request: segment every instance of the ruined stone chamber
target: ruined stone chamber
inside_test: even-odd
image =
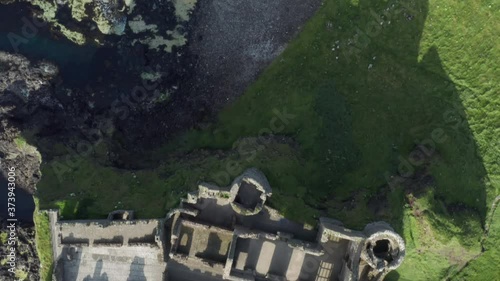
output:
[[[340,222],[329,218],[321,218],[317,227],[297,223],[286,219],[275,210],[266,206],[265,202],[272,194],[271,187],[265,176],[258,169],[249,169],[225,188],[207,183],[200,183],[197,192],[189,193],[178,208],[171,210],[164,219],[142,220],[133,220],[133,211],[115,211],[104,221],[58,221],[56,212],[50,212],[55,252],[57,263],[54,273],[56,280],[85,280],[89,276],[95,280],[169,280],[178,281],[201,280],[221,280],[340,281],[382,281],[388,273],[402,264],[405,254],[405,245],[403,240],[385,221],[368,224],[362,232],[344,228]]]
[[[164,245],[163,220],[159,219],[143,220],[128,220],[131,216],[131,211],[119,211],[111,213],[108,220],[82,221],[59,221],[58,211],[49,211],[55,264],[53,276],[53,280],[100,280],[104,281],[125,280],[164,280],[164,275],[166,264],[163,254]]]
[[[263,173],[256,169],[248,169],[227,187],[220,187],[207,183],[201,183],[197,192],[190,193],[178,209],[174,210],[167,215],[167,221],[172,222],[171,247],[169,253],[170,263],[181,264],[192,271],[207,275],[201,279],[209,277],[215,280],[313,280],[318,281],[341,280],[382,280],[390,271],[395,269],[402,263],[405,253],[404,241],[387,223],[378,222],[367,225],[363,231],[356,231],[344,228],[341,223],[329,218],[321,218],[317,228],[287,220],[275,210],[268,207],[264,204],[272,195],[271,187]],[[179,279],[174,273],[166,275],[173,280],[189,280]]]

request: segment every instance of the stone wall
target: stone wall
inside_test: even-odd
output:
[[[231,229],[217,227],[198,217],[201,211],[197,209],[201,199],[217,199],[217,203],[223,201],[228,209],[222,209],[232,211],[228,204],[233,204],[233,211],[250,216],[255,215],[254,210],[245,209],[235,201],[242,183],[250,183],[258,190],[261,201],[257,205],[256,209],[266,208],[266,213],[278,219],[269,221],[278,224],[282,218],[275,210],[265,206],[265,199],[271,195],[271,189],[264,175],[255,169],[250,169],[233,181],[230,187],[223,188],[204,183],[200,184],[198,192],[188,194],[187,198],[181,201],[181,206],[168,212],[165,219],[133,220],[58,221],[57,213],[49,213],[55,238],[56,255],[60,255],[63,248],[80,247],[120,249],[125,250],[129,247],[136,246],[148,252],[148,248],[155,253],[166,253],[158,256],[165,261],[171,260],[189,268],[222,275],[224,279],[238,281],[254,281],[257,277],[255,269],[240,270],[233,267],[239,239],[249,239],[274,241],[301,253],[310,259],[339,266],[336,272],[339,281],[367,281],[382,280],[388,272],[397,268],[403,261],[405,254],[405,245],[403,240],[387,223],[379,222],[367,225],[363,231],[356,231],[345,228],[340,222],[329,218],[320,218],[316,242],[309,242],[294,238],[294,234],[277,230],[273,233],[232,224]],[[221,256],[225,261],[221,262],[220,256],[213,256],[213,248],[207,253],[208,245],[215,245],[210,243],[210,235],[214,235],[225,245],[214,250],[228,252]],[[268,272],[265,280],[287,281],[285,277],[272,274]],[[170,249],[165,249],[167,236],[164,229],[170,229]],[[179,246],[181,234],[192,241]],[[57,262],[54,274],[60,274],[61,266]],[[201,258],[197,253],[210,254]],[[169,227],[164,227],[167,222]]]

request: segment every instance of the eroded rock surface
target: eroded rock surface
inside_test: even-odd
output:
[[[16,228],[17,239],[17,243],[15,247],[16,261],[16,271],[15,275],[8,271],[9,268],[7,256],[11,253],[9,248],[11,247],[8,243],[8,237],[9,233],[7,227],[7,222],[2,218],[0,218],[0,266],[0,280],[16,280],[13,276],[22,277],[27,277],[23,280],[32,281],[36,281],[40,280],[39,274],[40,266],[35,244],[35,229],[31,223],[21,223],[21,225]]]
[[[57,100],[53,98],[51,80],[59,73],[56,66],[48,62],[30,63],[25,57],[0,52],[0,155],[2,159],[0,165],[5,175],[11,166],[16,168],[18,186],[32,193],[41,175],[39,168],[41,161],[41,157],[36,148],[30,145],[21,134],[22,129],[26,131],[42,127],[47,120],[43,120],[59,110],[61,106]]]

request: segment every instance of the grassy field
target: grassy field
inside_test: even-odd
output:
[[[45,164],[39,190],[41,208],[59,206],[65,217],[101,217],[114,208],[134,208],[144,217],[161,216],[187,191],[195,189],[198,179],[226,184],[246,167],[256,166],[266,173],[274,190],[270,204],[292,219],[313,223],[321,215],[341,219],[348,227],[359,228],[374,220],[388,220],[407,241],[407,259],[401,268],[389,276],[390,280],[437,280],[451,278],[462,280],[474,275],[477,280],[495,280],[487,277],[495,263],[488,265],[488,259],[498,259],[498,236],[491,234],[482,242],[483,231],[493,198],[500,194],[500,87],[498,83],[500,55],[498,36],[500,29],[500,3],[492,1],[377,1],[326,1],[298,36],[237,102],[220,113],[218,122],[206,130],[189,132],[149,155],[161,163],[154,169],[133,172],[104,167],[91,159],[83,159],[59,180],[51,169],[62,157]],[[498,222],[495,214],[491,229],[497,229]],[[467,262],[479,255],[462,270]]]
[[[485,250],[482,254],[468,263],[466,267],[455,276],[454,276],[453,280],[472,280],[470,281],[479,280],[498,280],[500,275],[500,267],[498,266],[500,263],[500,250],[498,246],[498,241],[500,241],[500,210],[496,210],[495,212],[492,212],[489,223],[489,229],[482,243],[482,245]]]
[[[51,241],[50,227],[48,215],[44,212],[39,210],[39,203],[37,199],[35,201],[36,207],[34,215],[34,220],[36,231],[36,246],[40,261],[41,265],[40,273],[40,279],[43,281],[48,281],[52,280],[53,260],[53,254],[52,250]]]

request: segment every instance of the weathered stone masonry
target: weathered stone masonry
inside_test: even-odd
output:
[[[256,169],[248,169],[228,187],[220,187],[202,182],[197,192],[190,193],[177,209],[173,209],[163,219],[133,220],[133,211],[114,211],[107,220],[89,221],[58,221],[57,211],[49,211],[51,220],[55,259],[54,280],[156,281],[161,280],[181,281],[216,280],[253,281],[267,280],[334,281],[379,281],[402,263],[405,255],[405,245],[403,240],[387,223],[377,222],[367,225],[363,231],[356,231],[344,228],[340,222],[327,218],[320,218],[319,225],[316,229],[287,220],[264,203],[272,195],[271,188],[265,176]]]

